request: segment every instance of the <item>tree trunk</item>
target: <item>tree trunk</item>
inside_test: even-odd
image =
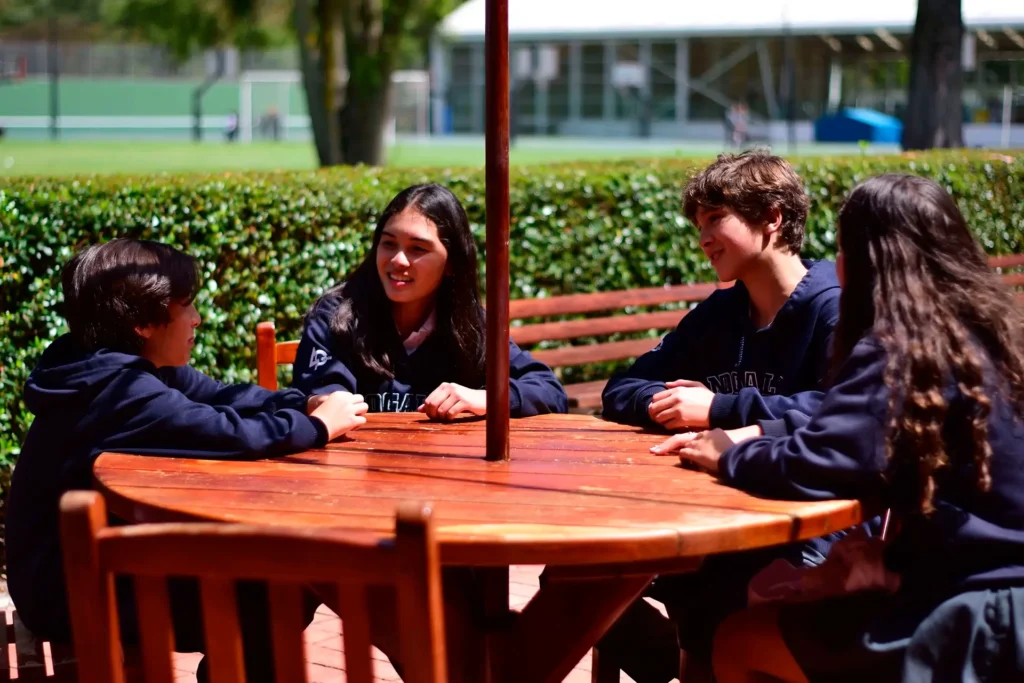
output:
[[[910,47],[910,75],[908,105],[905,117],[902,143],[905,150],[963,147],[962,81],[961,54],[964,30],[961,9],[961,0],[918,0],[918,10]]]
[[[338,42],[341,38],[341,32],[338,27],[339,9],[337,0],[319,0],[317,8],[319,23],[319,47],[321,70],[325,85],[319,93],[323,100],[323,106],[326,113],[324,134],[326,155],[321,159],[323,167],[333,165],[341,162],[339,146],[338,115],[338,99],[339,49]]]
[[[352,70],[349,75],[349,79],[345,92],[345,101],[340,114],[340,134],[341,162],[347,164],[362,164],[378,166],[385,162],[384,135],[390,117],[391,73],[384,75],[382,88],[376,78],[368,83],[359,83],[357,75],[360,71]]]
[[[312,30],[312,16],[309,4],[310,0],[295,0],[295,15],[301,71],[308,112],[319,162],[321,166],[329,165],[331,160],[330,141],[327,124],[328,118],[326,99],[323,95],[326,81],[323,74],[322,64],[315,46],[319,45],[318,34]]]
[[[390,117],[392,93],[391,80],[397,54],[415,3],[411,0],[296,0],[296,23],[299,33],[304,85],[320,163],[325,166],[337,163],[379,165],[385,162],[384,135]],[[330,75],[347,72],[342,105],[338,107],[337,78]],[[423,32],[428,35],[444,13],[436,10],[437,19],[421,20]],[[317,8],[317,33],[311,35],[312,17],[309,4],[315,1]]]

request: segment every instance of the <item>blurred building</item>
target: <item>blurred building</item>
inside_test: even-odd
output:
[[[733,0],[723,3],[688,0],[516,0],[509,3],[513,125],[520,134],[601,137],[644,136],[687,139],[724,139],[728,113],[745,104],[749,112],[749,135],[768,140],[784,139],[793,131],[798,140],[812,140],[814,119],[846,107],[868,108],[900,117],[905,109],[909,78],[907,56],[918,0],[861,0],[844,4],[809,0]],[[969,145],[996,145],[1009,91],[1011,122],[1024,125],[1024,0],[962,0],[966,34],[963,47],[965,136]],[[432,51],[433,129],[435,133],[482,133],[484,117],[484,0],[470,0],[447,18]],[[1024,147],[1024,126],[1014,126],[1014,141]]]

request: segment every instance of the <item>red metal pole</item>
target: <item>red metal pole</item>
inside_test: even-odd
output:
[[[510,457],[509,444],[509,234],[509,91],[508,0],[486,0],[485,31],[486,71],[486,121],[485,125],[486,163],[486,297],[487,391],[486,459],[492,461],[508,461]]]

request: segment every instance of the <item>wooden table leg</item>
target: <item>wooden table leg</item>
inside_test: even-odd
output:
[[[659,573],[693,571],[700,566],[702,558],[684,558],[661,562],[581,567],[553,567],[548,569],[540,590],[508,629],[494,637],[498,668],[492,670],[492,682],[497,683],[560,683],[633,602],[640,597],[652,579]]]
[[[495,657],[495,645],[514,617],[509,611],[509,567],[492,568],[445,568],[444,575],[445,627],[449,683],[494,683],[497,679],[491,674],[499,667]]]
[[[539,591],[519,616],[511,628],[497,636],[497,669],[491,669],[495,683],[542,683],[558,683],[565,678],[622,613],[636,600],[655,576],[649,574],[618,577],[551,581]]]
[[[632,603],[639,598],[652,579],[663,571],[691,571],[699,566],[701,559],[675,560],[670,565],[654,564],[614,565],[573,568],[549,568],[539,591],[521,613],[510,612],[508,605],[508,567],[478,568],[447,567],[443,571],[446,639],[450,683],[560,683]],[[401,667],[400,643],[394,642],[387,614],[394,612],[393,595],[374,601],[373,609],[382,627],[374,630],[374,643]],[[329,606],[340,614],[336,596],[325,590],[322,595]]]

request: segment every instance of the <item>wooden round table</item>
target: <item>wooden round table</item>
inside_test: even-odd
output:
[[[483,586],[466,605],[448,608],[447,619],[459,621],[458,611],[491,614],[490,626],[468,626],[449,647],[462,659],[453,660],[452,680],[465,680],[560,681],[658,572],[693,570],[706,555],[788,543],[852,526],[862,521],[861,506],[855,501],[800,503],[759,499],[719,483],[713,476],[683,468],[675,457],[652,456],[647,449],[667,437],[583,415],[548,415],[511,421],[511,462],[484,461],[485,421],[471,420],[441,425],[414,414],[371,414],[366,425],[323,449],[270,460],[239,462],[105,454],[94,464],[95,483],[113,514],[132,522],[200,520],[371,529],[390,535],[398,502],[411,499],[431,502],[444,564],[475,567]],[[512,623],[507,618],[507,567],[512,564],[549,564],[548,577],[537,596]]]

